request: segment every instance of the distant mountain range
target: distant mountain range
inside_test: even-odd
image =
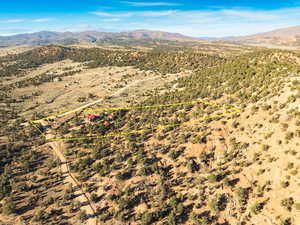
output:
[[[95,31],[75,32],[56,32],[44,31],[33,33],[13,35],[14,36],[0,36],[0,47],[22,45],[35,45],[58,44],[70,44],[82,41],[93,42],[106,43],[123,42],[135,40],[144,40],[148,39],[157,40],[182,41],[200,40],[197,38],[190,37],[177,33],[172,33],[159,31],[141,30],[137,30],[130,32],[99,32]]]
[[[226,40],[243,43],[260,44],[270,44],[274,45],[293,46],[300,46],[300,26],[294,26],[296,27],[291,27],[280,29],[275,30],[268,32],[260,33],[252,35],[240,37],[235,37],[227,38]]]
[[[274,45],[293,46],[300,46],[300,26],[295,26],[271,31],[247,36],[218,38],[210,37],[205,37],[199,38],[186,36],[178,33],[172,33],[160,31],[142,30],[138,30],[127,32],[100,32],[96,31],[74,32],[56,32],[44,31],[33,33],[13,35],[14,36],[0,36],[0,47],[26,45],[32,45],[30,46],[53,44],[74,44],[83,41],[97,43],[110,43],[114,44],[125,43],[130,43],[132,44],[139,43],[139,41],[152,40],[181,41],[197,41],[201,40],[212,41],[228,41],[237,43],[248,44]]]

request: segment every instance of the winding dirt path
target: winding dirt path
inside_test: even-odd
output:
[[[54,154],[58,157],[61,162],[61,169],[62,173],[66,175],[65,180],[68,183],[72,184],[72,186],[75,187],[74,195],[78,197],[74,198],[82,204],[81,209],[86,211],[86,212],[89,217],[86,221],[85,225],[98,225],[98,221],[96,215],[96,207],[92,201],[90,195],[84,191],[81,184],[71,172],[69,168],[69,164],[63,153],[64,148],[65,150],[65,145],[63,141],[53,141],[48,143],[48,144],[53,150]],[[53,138],[54,135],[50,134],[46,134],[47,138]]]

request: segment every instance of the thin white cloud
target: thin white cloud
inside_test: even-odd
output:
[[[139,16],[148,17],[155,17],[168,16],[176,13],[176,11],[174,10],[167,10],[165,11],[141,11],[135,12],[117,13],[99,12],[93,12],[89,13],[91,14],[103,17],[112,17],[116,18],[125,17]]]
[[[126,13],[116,13],[100,12],[93,12],[89,13],[91,14],[104,17],[129,17],[133,15],[134,14],[130,12]]]
[[[277,16],[275,15],[270,14],[266,12],[255,11],[237,10],[224,10],[220,11],[222,12],[226,15],[240,17],[250,19],[268,20],[272,20],[277,18]]]
[[[52,18],[40,18],[36,19],[29,20],[21,19],[9,19],[3,22],[10,23],[19,23],[27,21],[28,22],[34,22],[38,23],[49,22],[55,20]]]
[[[103,19],[104,22],[117,22],[122,20],[119,18],[112,18],[110,19]]]
[[[0,36],[5,36],[16,35],[22,33],[27,33],[32,31],[30,29],[16,28],[0,28]]]
[[[129,5],[132,6],[177,6],[182,5],[177,3],[161,2],[135,2],[127,1],[123,1],[121,2]]]
[[[23,22],[26,20],[22,19],[10,19],[5,21],[8,23],[18,23]]]
[[[32,20],[34,22],[40,23],[53,21],[55,19],[51,18],[41,18]]]
[[[88,30],[92,30],[94,28],[88,24],[75,24],[73,25],[72,25],[68,27],[64,28],[61,30],[59,31],[67,32],[65,31],[72,32],[80,32]]]
[[[175,14],[178,11],[172,10],[169,10],[165,11],[146,11],[139,13],[139,14],[143,16],[156,17],[167,16]]]

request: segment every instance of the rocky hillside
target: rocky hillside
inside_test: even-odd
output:
[[[261,44],[259,43],[268,44],[280,45],[295,46],[300,46],[300,26],[294,26],[296,27],[291,27],[269,31],[271,32],[260,33],[253,35],[241,37],[230,38],[229,40],[234,41],[236,41],[244,43],[250,43]]]

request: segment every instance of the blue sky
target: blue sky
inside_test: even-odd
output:
[[[60,31],[75,31],[73,32],[88,30],[111,31],[126,31],[138,29],[146,29],[176,32],[192,36],[201,37],[218,37],[238,35],[246,35],[284,27],[300,25],[300,0],[265,1],[261,0],[167,0],[123,0],[42,0],[16,0],[12,1],[2,0],[0,11],[0,35],[9,35],[21,33],[35,32],[43,30]]]

